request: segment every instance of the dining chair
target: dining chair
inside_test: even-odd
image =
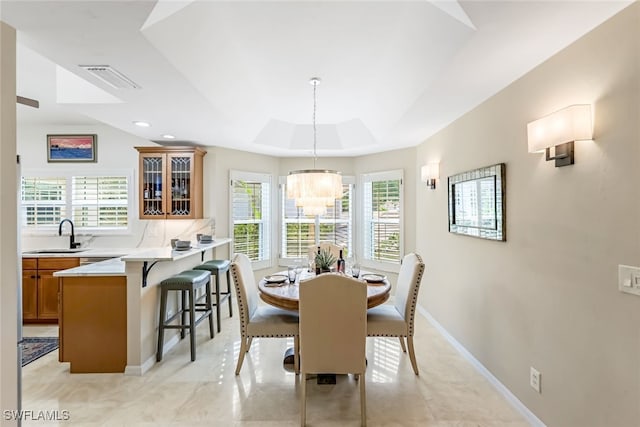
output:
[[[306,386],[307,374],[331,373],[340,374],[355,374],[360,384],[361,424],[366,425],[365,373],[366,367],[366,331],[367,287],[366,283],[341,274],[327,273],[308,280],[301,281],[299,288],[300,341],[300,367],[302,383],[301,412],[301,426],[306,425]]]
[[[259,304],[258,288],[256,284],[254,275],[249,258],[243,254],[237,254],[232,258],[231,269],[236,292],[240,321],[241,343],[235,374],[239,375],[245,355],[249,351],[253,338],[271,338],[294,337],[294,368],[297,375],[299,371],[299,335],[298,314],[295,312]]]
[[[344,250],[344,247],[333,243],[328,241],[322,241],[317,245],[313,245],[309,246],[308,251],[308,255],[311,259],[316,256],[318,249],[319,245],[321,250],[328,250],[337,260],[339,256],[340,250]]]
[[[414,319],[419,289],[425,267],[422,258],[414,253],[409,253],[403,259],[398,277],[394,304],[385,304],[369,309],[367,313],[367,337],[399,337],[400,342],[403,352],[407,352],[404,340],[406,338],[409,351],[409,356],[415,375],[419,375],[418,367],[415,356],[413,339],[414,333]]]

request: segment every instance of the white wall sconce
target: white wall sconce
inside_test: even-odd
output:
[[[559,167],[574,164],[574,141],[587,140],[592,140],[593,136],[591,105],[572,105],[527,124],[528,144],[528,153],[545,152],[546,160],[555,160],[555,166]],[[552,147],[554,151],[554,155],[549,154]]]
[[[421,180],[427,184],[428,188],[432,189],[436,189],[436,180],[439,179],[439,163],[433,162],[422,166],[421,171]]]

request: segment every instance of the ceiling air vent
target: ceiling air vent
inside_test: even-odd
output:
[[[120,89],[138,89],[142,87],[137,84],[123,74],[108,65],[79,65],[79,67],[83,68],[95,77],[115,88]]]

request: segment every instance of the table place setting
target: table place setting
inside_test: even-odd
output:
[[[264,276],[265,286],[272,287],[276,287],[281,286],[287,284],[288,279],[287,275],[281,274],[274,274],[270,275]]]
[[[214,240],[212,235],[202,234],[197,234],[196,237],[199,244],[205,244],[212,243]]]
[[[188,250],[192,248],[191,243],[192,242],[187,240],[171,239],[171,245],[173,250],[178,251],[184,251]]]
[[[386,279],[386,275],[372,273],[369,273],[361,275],[363,276],[360,278],[370,284],[383,284]]]
[[[273,306],[284,309],[297,311],[299,298],[299,284],[304,281],[312,278],[316,276],[315,271],[310,271],[298,262],[297,265],[289,266],[287,270],[264,276],[258,283],[259,293],[261,299],[265,302]],[[353,263],[347,268],[345,272],[338,272],[320,273],[322,274],[345,275],[368,284],[367,291],[368,308],[374,307],[385,302],[389,298],[391,287],[388,277],[384,275],[360,270],[359,264]]]

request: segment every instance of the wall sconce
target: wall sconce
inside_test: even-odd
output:
[[[555,166],[559,167],[574,164],[574,141],[593,139],[593,131],[591,109],[591,105],[572,105],[527,124],[528,144],[528,152],[533,153],[545,151],[546,161],[555,160]],[[554,147],[554,156],[550,155],[550,149]]]
[[[432,189],[436,189],[436,181],[439,177],[439,163],[433,162],[426,165],[422,166],[421,171],[421,180],[427,184],[428,188]]]

